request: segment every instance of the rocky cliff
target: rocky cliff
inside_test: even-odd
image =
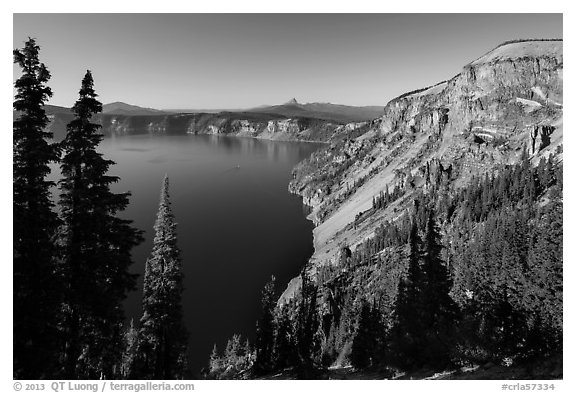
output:
[[[393,220],[399,217],[410,202],[410,194],[427,188],[439,175],[449,179],[453,188],[464,184],[472,175],[492,171],[498,164],[515,163],[525,148],[536,162],[563,144],[563,48],[561,40],[507,42],[463,67],[462,71],[451,79],[395,98],[386,105],[383,115],[363,128],[360,134],[332,140],[329,148],[317,152],[294,170],[290,190],[304,197],[305,202],[313,208],[309,218],[315,222],[313,266],[337,263],[340,250],[345,246],[352,248],[373,234],[376,227],[384,219]],[[409,190],[408,194],[366,219],[358,219],[372,207],[373,198],[386,189],[391,191],[399,185]],[[280,301],[290,298],[300,284],[298,277],[290,283]]]
[[[105,136],[116,135],[159,134],[173,135],[184,134],[211,134],[290,141],[308,141],[325,142],[345,130],[350,130],[350,126],[342,123],[307,117],[298,117],[288,118],[274,114],[224,112],[217,113],[174,114],[152,115],[98,114],[94,120],[102,125],[102,131]],[[70,113],[59,112],[49,114],[50,123],[49,128],[54,134],[56,140],[63,140],[66,130],[66,125],[74,116]]]
[[[343,120],[350,118],[371,119],[376,112],[382,112],[376,107],[352,107],[327,104],[307,104],[299,106],[300,111],[279,113],[253,110],[241,112],[195,113],[169,113],[142,108],[120,103],[106,104],[106,111],[95,116],[94,120],[102,125],[104,136],[119,135],[152,134],[212,134],[289,141],[305,141],[326,142],[343,138],[353,134],[358,134],[358,128],[368,122],[349,123]],[[56,140],[62,140],[66,132],[66,125],[74,118],[71,109],[47,105],[46,111],[50,120],[49,129],[53,133]],[[339,108],[344,108],[344,115],[338,114]],[[266,107],[261,110],[271,109],[275,107]]]

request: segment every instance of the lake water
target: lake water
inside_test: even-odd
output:
[[[255,324],[259,314],[261,290],[272,274],[277,277],[279,293],[283,290],[290,279],[298,274],[300,269],[313,252],[312,237],[313,224],[305,219],[305,212],[300,198],[289,193],[287,189],[293,167],[319,148],[320,144],[266,141],[247,138],[183,135],[152,136],[148,135],[105,138],[99,149],[105,157],[116,162],[109,173],[119,176],[122,180],[113,188],[116,192],[131,191],[130,207],[121,216],[132,219],[136,227],[145,230],[146,241],[132,252],[135,262],[132,271],[143,275],[145,261],[151,251],[154,225],[162,180],[165,173],[169,175],[172,206],[178,225],[178,239],[182,254],[185,275],[183,301],[185,323],[190,334],[190,359],[192,371],[197,375],[202,367],[206,367],[214,343],[223,351],[227,339],[237,332],[254,342]],[[126,302],[126,314],[137,322],[141,315],[141,278],[138,291],[130,294]]]

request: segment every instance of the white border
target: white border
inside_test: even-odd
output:
[[[574,239],[575,212],[574,203],[574,182],[571,176],[574,172],[574,143],[573,116],[570,108],[574,108],[572,96],[573,46],[572,42],[574,21],[572,12],[561,2],[487,0],[478,2],[416,0],[392,4],[382,1],[355,0],[353,6],[349,4],[306,0],[291,0],[279,2],[246,0],[232,1],[191,2],[168,0],[158,2],[101,0],[94,2],[83,2],[75,0],[54,1],[28,0],[2,5],[1,21],[3,26],[2,47],[0,54],[4,87],[2,98],[3,130],[0,134],[0,144],[2,151],[0,164],[1,178],[5,185],[0,192],[1,203],[6,221],[0,237],[5,274],[1,275],[2,313],[5,317],[1,329],[2,344],[0,391],[13,392],[12,369],[12,323],[7,321],[12,319],[12,196],[9,184],[12,177],[11,133],[9,124],[11,120],[12,82],[12,13],[94,12],[135,13],[188,13],[215,12],[261,13],[265,12],[348,13],[368,12],[375,13],[406,12],[432,13],[453,12],[523,13],[545,12],[564,13],[564,54],[569,71],[564,73],[565,79],[564,103],[568,110],[565,117],[565,191],[565,204],[564,217],[566,232],[564,248],[565,284],[564,304],[566,305],[564,323],[565,338],[564,345],[564,381],[555,381],[556,391],[566,391],[569,386],[575,387],[574,364],[574,314],[571,310],[574,298],[572,281],[574,277],[574,248],[570,240]],[[216,391],[265,392],[272,390],[279,392],[291,392],[297,389],[318,389],[329,388],[331,392],[348,392],[353,389],[364,391],[399,391],[409,389],[422,389],[441,392],[500,392],[502,383],[498,381],[261,381],[196,381],[196,390]]]

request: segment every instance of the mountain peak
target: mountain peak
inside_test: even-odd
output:
[[[291,99],[284,104],[290,104],[299,105],[298,101],[294,98]]]

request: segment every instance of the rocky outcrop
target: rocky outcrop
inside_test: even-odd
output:
[[[267,131],[271,134],[283,133],[286,134],[297,134],[302,131],[298,122],[291,119],[284,120],[275,120],[269,121],[267,127]]]
[[[497,48],[499,56],[486,55],[464,67],[463,71],[447,82],[438,85],[423,91],[394,100],[386,106],[382,128],[383,132],[398,131],[409,132],[442,133],[446,128],[448,135],[457,135],[473,126],[478,127],[495,124],[502,128],[511,128],[520,129],[541,119],[550,118],[554,112],[561,111],[563,72],[562,41],[552,41],[542,45],[549,49],[540,57],[523,56],[519,51],[524,45],[520,43],[514,43]],[[539,108],[526,114],[522,107],[529,100]]]
[[[530,132],[530,139],[528,147],[531,155],[537,154],[539,152],[543,149],[550,145],[550,137],[555,130],[555,126],[545,125],[536,125]]]

